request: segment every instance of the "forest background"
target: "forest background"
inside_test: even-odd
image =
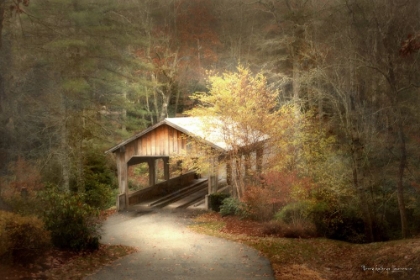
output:
[[[420,232],[420,133],[419,94],[420,4],[415,0],[184,0],[113,1],[109,0],[1,0],[0,5],[0,158],[1,196],[22,213],[29,212],[18,199],[23,193],[34,197],[42,190],[46,198],[57,200],[60,192],[76,194],[91,207],[104,208],[111,202],[107,199],[115,188],[113,160],[104,156],[103,151],[128,136],[168,117],[179,116],[201,104],[199,99],[190,97],[197,92],[209,93],[216,84],[209,77],[232,78],[233,73],[242,73],[246,79],[260,75],[266,90],[276,94],[269,104],[260,104],[258,112],[279,113],[272,126],[282,131],[282,147],[288,156],[265,176],[265,186],[248,193],[250,213],[258,213],[256,218],[266,218],[265,214],[254,209],[277,207],[286,222],[309,220],[316,225],[318,233],[328,237],[356,242],[412,237]]]

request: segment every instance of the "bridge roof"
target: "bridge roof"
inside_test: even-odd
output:
[[[157,128],[163,125],[167,125],[187,135],[210,145],[210,146],[219,150],[226,151],[230,150],[235,145],[242,147],[251,144],[263,141],[269,138],[268,136],[258,131],[250,129],[246,129],[234,122],[229,122],[220,118],[210,117],[181,117],[177,118],[168,118],[132,136],[106,151],[106,153],[115,152],[120,148],[137,139]]]

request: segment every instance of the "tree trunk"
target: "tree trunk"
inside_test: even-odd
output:
[[[356,148],[353,143],[352,148],[352,166],[353,180],[353,184],[357,191],[359,197],[360,203],[361,208],[364,216],[365,234],[368,239],[367,241],[369,242],[373,242],[374,240],[373,229],[372,217],[369,205],[363,187],[359,185],[359,178],[357,164],[357,155]]]
[[[121,128],[123,132],[126,132],[126,123],[127,115],[127,111],[125,107],[125,103],[121,113],[122,119],[122,124]],[[128,102],[127,101],[127,94],[125,90],[124,89],[123,95],[124,103]]]
[[[168,108],[171,94],[170,93],[164,94],[162,91],[162,103],[160,115],[158,121],[162,121],[163,120],[167,117],[168,117]]]
[[[403,118],[401,112],[401,107],[398,107],[398,99],[397,80],[395,75],[394,65],[392,61],[388,56],[388,75],[387,80],[391,89],[390,93],[393,94],[388,97],[392,105],[396,108],[394,112],[396,120],[397,131],[398,135],[397,137],[399,144],[400,153],[400,158],[398,171],[397,178],[397,198],[399,211],[400,215],[401,225],[402,238],[407,238],[408,231],[407,224],[407,218],[405,206],[404,191],[403,181],[404,177],[404,172],[406,167],[407,155],[405,139],[405,136],[403,128]]]
[[[401,222],[401,226],[402,238],[407,238],[408,232],[407,223],[407,219],[405,206],[404,195],[404,190],[403,181],[407,158],[406,146],[405,141],[405,137],[402,125],[400,119],[398,126],[398,130],[399,146],[401,154],[400,156],[400,160],[398,173],[397,186],[397,196]]]

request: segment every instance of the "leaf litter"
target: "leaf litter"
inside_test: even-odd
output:
[[[264,234],[264,223],[246,220],[235,217],[222,217],[216,212],[204,214],[196,218],[194,224],[189,227],[197,232],[219,237],[246,244],[258,250],[270,260],[276,279],[289,280],[295,279],[304,280],[316,280],[385,279],[420,279],[420,239],[412,239],[366,244],[355,244],[322,238],[284,238],[273,235]]]

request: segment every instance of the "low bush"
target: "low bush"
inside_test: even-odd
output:
[[[249,213],[250,218],[260,221],[266,221],[272,219],[274,213],[278,210],[281,205],[275,197],[274,193],[275,193],[272,189],[266,186],[257,186],[249,185],[243,199],[247,206]]]
[[[44,205],[44,210],[42,214],[47,229],[51,231],[51,236],[53,244],[59,248],[77,250],[96,249],[99,247],[100,231],[100,222],[98,217],[99,211],[85,203],[83,195],[58,192],[55,187],[50,187],[40,195]]]
[[[307,202],[294,202],[296,203],[292,203],[288,204],[278,211],[273,217],[277,220],[282,221],[287,224],[301,223],[303,221],[309,221],[310,210],[310,204]]]
[[[85,184],[85,190],[84,199],[87,204],[95,208],[102,210],[106,209],[115,204],[115,198],[113,190],[108,185],[94,181],[90,181],[89,184]]]
[[[272,235],[281,237],[283,234],[284,223],[282,223],[278,221],[268,221],[270,222],[266,222],[263,224],[262,233],[265,235]]]
[[[309,178],[300,176],[295,172],[285,172],[271,171],[265,173],[251,184],[247,186],[246,191],[243,197],[243,201],[247,204],[250,216],[253,219],[261,221],[267,221],[272,219],[274,214],[285,205],[296,199],[307,195],[314,186],[314,183]]]
[[[222,202],[222,204],[220,207],[220,214],[223,216],[233,215],[238,216],[242,218],[244,218],[248,216],[248,212],[246,208],[246,204],[242,202],[236,198],[231,197],[227,197],[229,198],[225,198]]]
[[[296,223],[290,224],[288,224],[282,229],[283,237],[290,238],[307,238],[316,237],[318,236],[316,228],[314,224],[310,222],[306,221],[301,221]]]
[[[217,212],[220,212],[220,208],[224,200],[225,199],[231,196],[229,194],[221,193],[213,193],[208,196],[210,209]]]
[[[306,221],[302,221],[295,223],[291,224],[287,224],[281,221],[275,220],[264,223],[262,231],[264,235],[271,235],[279,237],[292,238],[308,238],[317,237],[318,235],[316,231],[316,227],[310,222]]]
[[[309,202],[302,201],[288,204],[275,214],[275,219],[281,226],[282,224],[281,231],[283,237],[292,238],[306,238],[318,236],[317,229],[315,225],[312,221],[310,216],[311,206]]]
[[[44,227],[44,223],[38,217],[25,217],[10,212],[0,211],[0,257],[3,259],[10,259],[15,262],[20,262],[24,263],[33,259],[39,255],[44,250],[50,246],[50,234]]]
[[[117,187],[117,182],[111,166],[103,152],[94,147],[87,150],[85,154],[84,165],[84,198],[86,203],[91,206],[98,209],[103,210],[108,208],[115,203],[114,191]]]
[[[333,207],[323,202],[318,202],[313,208],[311,214],[312,219],[319,233],[327,238],[355,243],[365,243],[366,241],[364,222],[357,210],[350,207]]]

